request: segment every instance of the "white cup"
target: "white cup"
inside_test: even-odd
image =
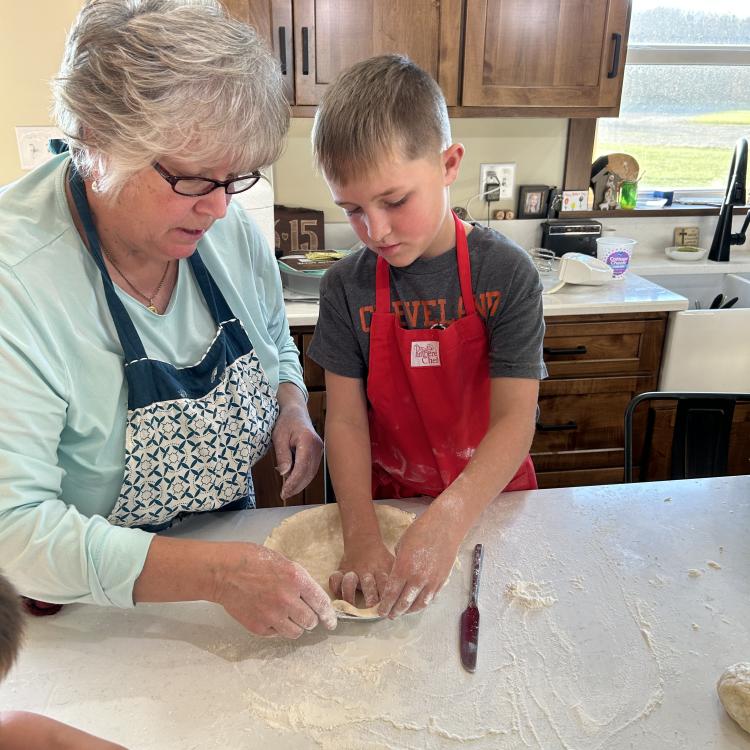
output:
[[[596,240],[597,246],[597,258],[603,261],[612,268],[613,278],[619,278],[623,276],[628,268],[633,249],[638,240],[620,237],[603,237]]]

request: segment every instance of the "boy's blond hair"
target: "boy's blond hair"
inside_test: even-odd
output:
[[[18,593],[6,578],[0,573],[0,680],[2,680],[12,667],[20,648],[23,630],[23,613]]]
[[[370,174],[385,157],[393,156],[414,159],[431,154],[437,155],[451,144],[449,119],[443,94],[434,79],[410,60],[402,55],[389,54],[366,59],[343,71],[324,93],[316,114],[312,134],[314,159],[326,178],[344,185],[353,177]]]

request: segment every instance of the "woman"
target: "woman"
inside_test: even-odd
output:
[[[254,225],[230,199],[259,181],[259,169],[279,156],[289,117],[276,64],[250,28],[229,18],[215,0],[92,0],[83,8],[69,35],[62,67],[53,87],[56,118],[70,148],[7,189],[0,199],[0,481],[0,563],[23,594],[49,603],[85,602],[128,607],[139,601],[211,600],[218,603],[253,633],[296,637],[320,622],[335,628],[335,616],[325,593],[299,567],[257,545],[200,542],[159,537],[153,533],[187,513],[254,506],[250,469],[273,442],[288,497],[307,485],[318,467],[322,445],[309,420],[297,351],[289,334],[274,257]]]

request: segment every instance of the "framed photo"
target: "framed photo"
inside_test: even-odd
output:
[[[546,217],[547,213],[547,202],[550,188],[546,185],[530,185],[519,187],[519,196],[517,218],[521,219],[538,218]]]

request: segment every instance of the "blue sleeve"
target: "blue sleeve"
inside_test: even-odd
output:
[[[0,567],[22,593],[33,598],[59,603],[83,602],[124,607],[133,606],[132,588],[143,567],[152,535],[136,530],[112,526],[102,516],[85,517],[68,498],[66,503],[61,498],[62,471],[58,459],[61,434],[65,428],[70,379],[65,360],[52,337],[46,332],[52,329],[39,313],[23,286],[10,269],[0,264],[0,441]]]

